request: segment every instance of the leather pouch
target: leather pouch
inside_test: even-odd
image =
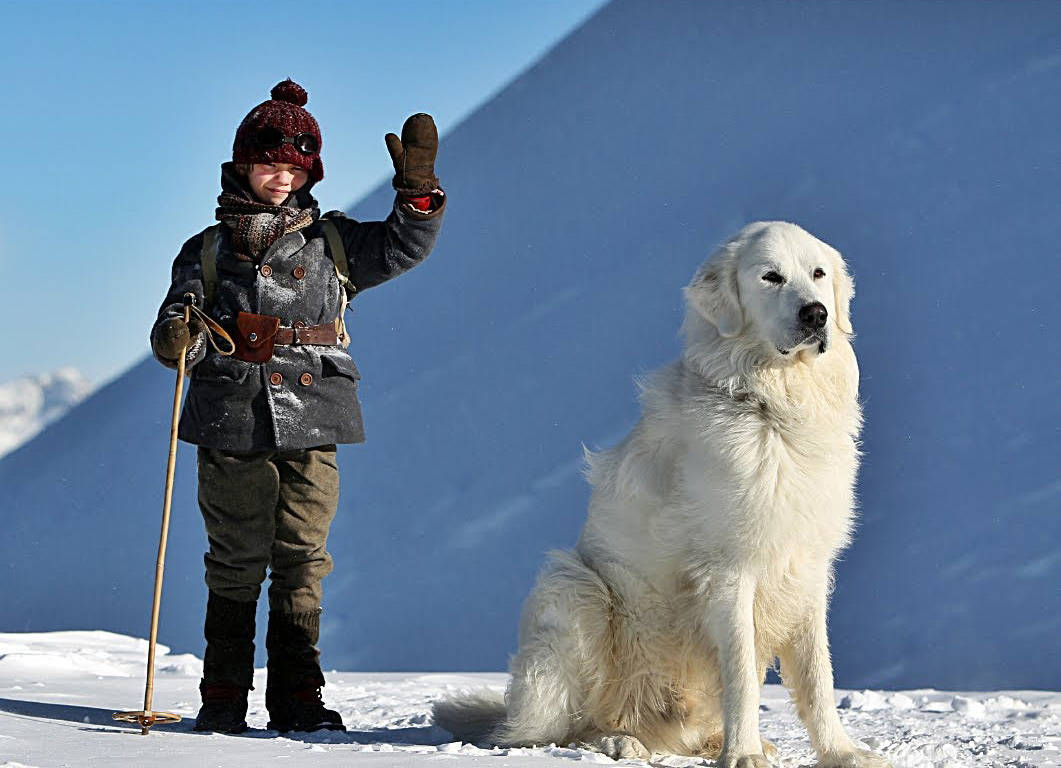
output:
[[[236,350],[234,356],[243,361],[254,363],[262,363],[267,362],[272,358],[276,334],[280,326],[280,318],[273,316],[240,312],[237,318],[237,332],[235,340]]]

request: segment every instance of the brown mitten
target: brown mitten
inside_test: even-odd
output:
[[[440,185],[433,169],[438,147],[438,138],[437,129],[431,116],[424,113],[418,113],[408,118],[403,125],[401,137],[389,132],[384,138],[395,168],[393,186],[400,193],[407,196],[421,196],[429,194]]]
[[[159,324],[153,336],[154,349],[158,357],[172,361],[177,361],[183,351],[189,347],[194,337],[205,329],[199,318],[193,317],[187,325],[182,318],[176,317],[166,319]]]

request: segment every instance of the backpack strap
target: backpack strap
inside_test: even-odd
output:
[[[204,305],[208,306],[212,304],[216,296],[218,279],[216,262],[218,253],[218,241],[221,223],[208,228],[204,233],[203,244],[201,254],[202,279],[204,295]]]
[[[345,323],[345,316],[351,296],[356,290],[349,277],[349,268],[342,239],[334,222],[327,218],[320,218],[320,223],[325,234],[340,287],[341,295],[341,307],[339,316],[336,320],[336,330],[340,341],[344,347],[349,347],[350,340]]]
[[[321,217],[320,222],[326,236],[331,256],[341,283],[346,288],[351,287],[349,277],[349,267],[346,259],[344,246],[334,221]]]

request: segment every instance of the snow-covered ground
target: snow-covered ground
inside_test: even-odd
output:
[[[90,394],[94,386],[75,368],[62,368],[53,372],[35,376],[26,376],[0,385],[0,456],[5,455],[36,435],[48,424],[57,419]]]
[[[147,642],[101,630],[72,632],[0,634],[0,766],[194,766],[333,765],[400,766],[438,764],[507,768],[559,766],[575,761],[610,764],[612,760],[571,744],[529,749],[488,749],[454,743],[446,731],[430,723],[430,702],[448,693],[474,686],[504,687],[506,676],[499,673],[465,674],[329,673],[325,700],[342,713],[350,731],[284,736],[263,729],[268,717],[262,704],[263,670],[259,670],[248,719],[252,729],[239,737],[192,732],[201,662],[193,655],[170,655],[164,647],[158,650],[154,710],[171,711],[188,718],[175,726],[158,726],[145,738],[137,727],[113,722],[114,710],[141,710]],[[850,732],[867,746],[884,753],[898,766],[945,768],[961,766],[1051,766],[1061,764],[1061,693],[1024,691],[959,694],[932,690],[837,692],[841,715]],[[762,701],[762,733],[779,748],[777,764],[789,768],[814,764],[813,754],[782,687],[766,685]],[[712,765],[701,759],[656,755],[648,764],[655,766]],[[629,759],[623,765],[646,765]]]

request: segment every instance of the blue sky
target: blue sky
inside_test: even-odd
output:
[[[311,94],[307,107],[323,127],[326,179],[314,189],[323,209],[346,208],[390,174],[383,133],[399,130],[405,116],[422,110],[433,114],[443,135],[603,4],[602,0],[448,1],[271,2],[267,0],[215,2],[0,2],[6,34],[0,55],[5,107],[0,129],[7,183],[0,188],[0,327],[7,329],[0,365],[0,382],[66,365],[78,367],[97,383],[113,377],[147,353],[147,332],[166,289],[171,261],[184,240],[212,222],[220,163],[228,158],[236,125],[277,81],[291,76]],[[437,166],[445,183],[444,152]]]

